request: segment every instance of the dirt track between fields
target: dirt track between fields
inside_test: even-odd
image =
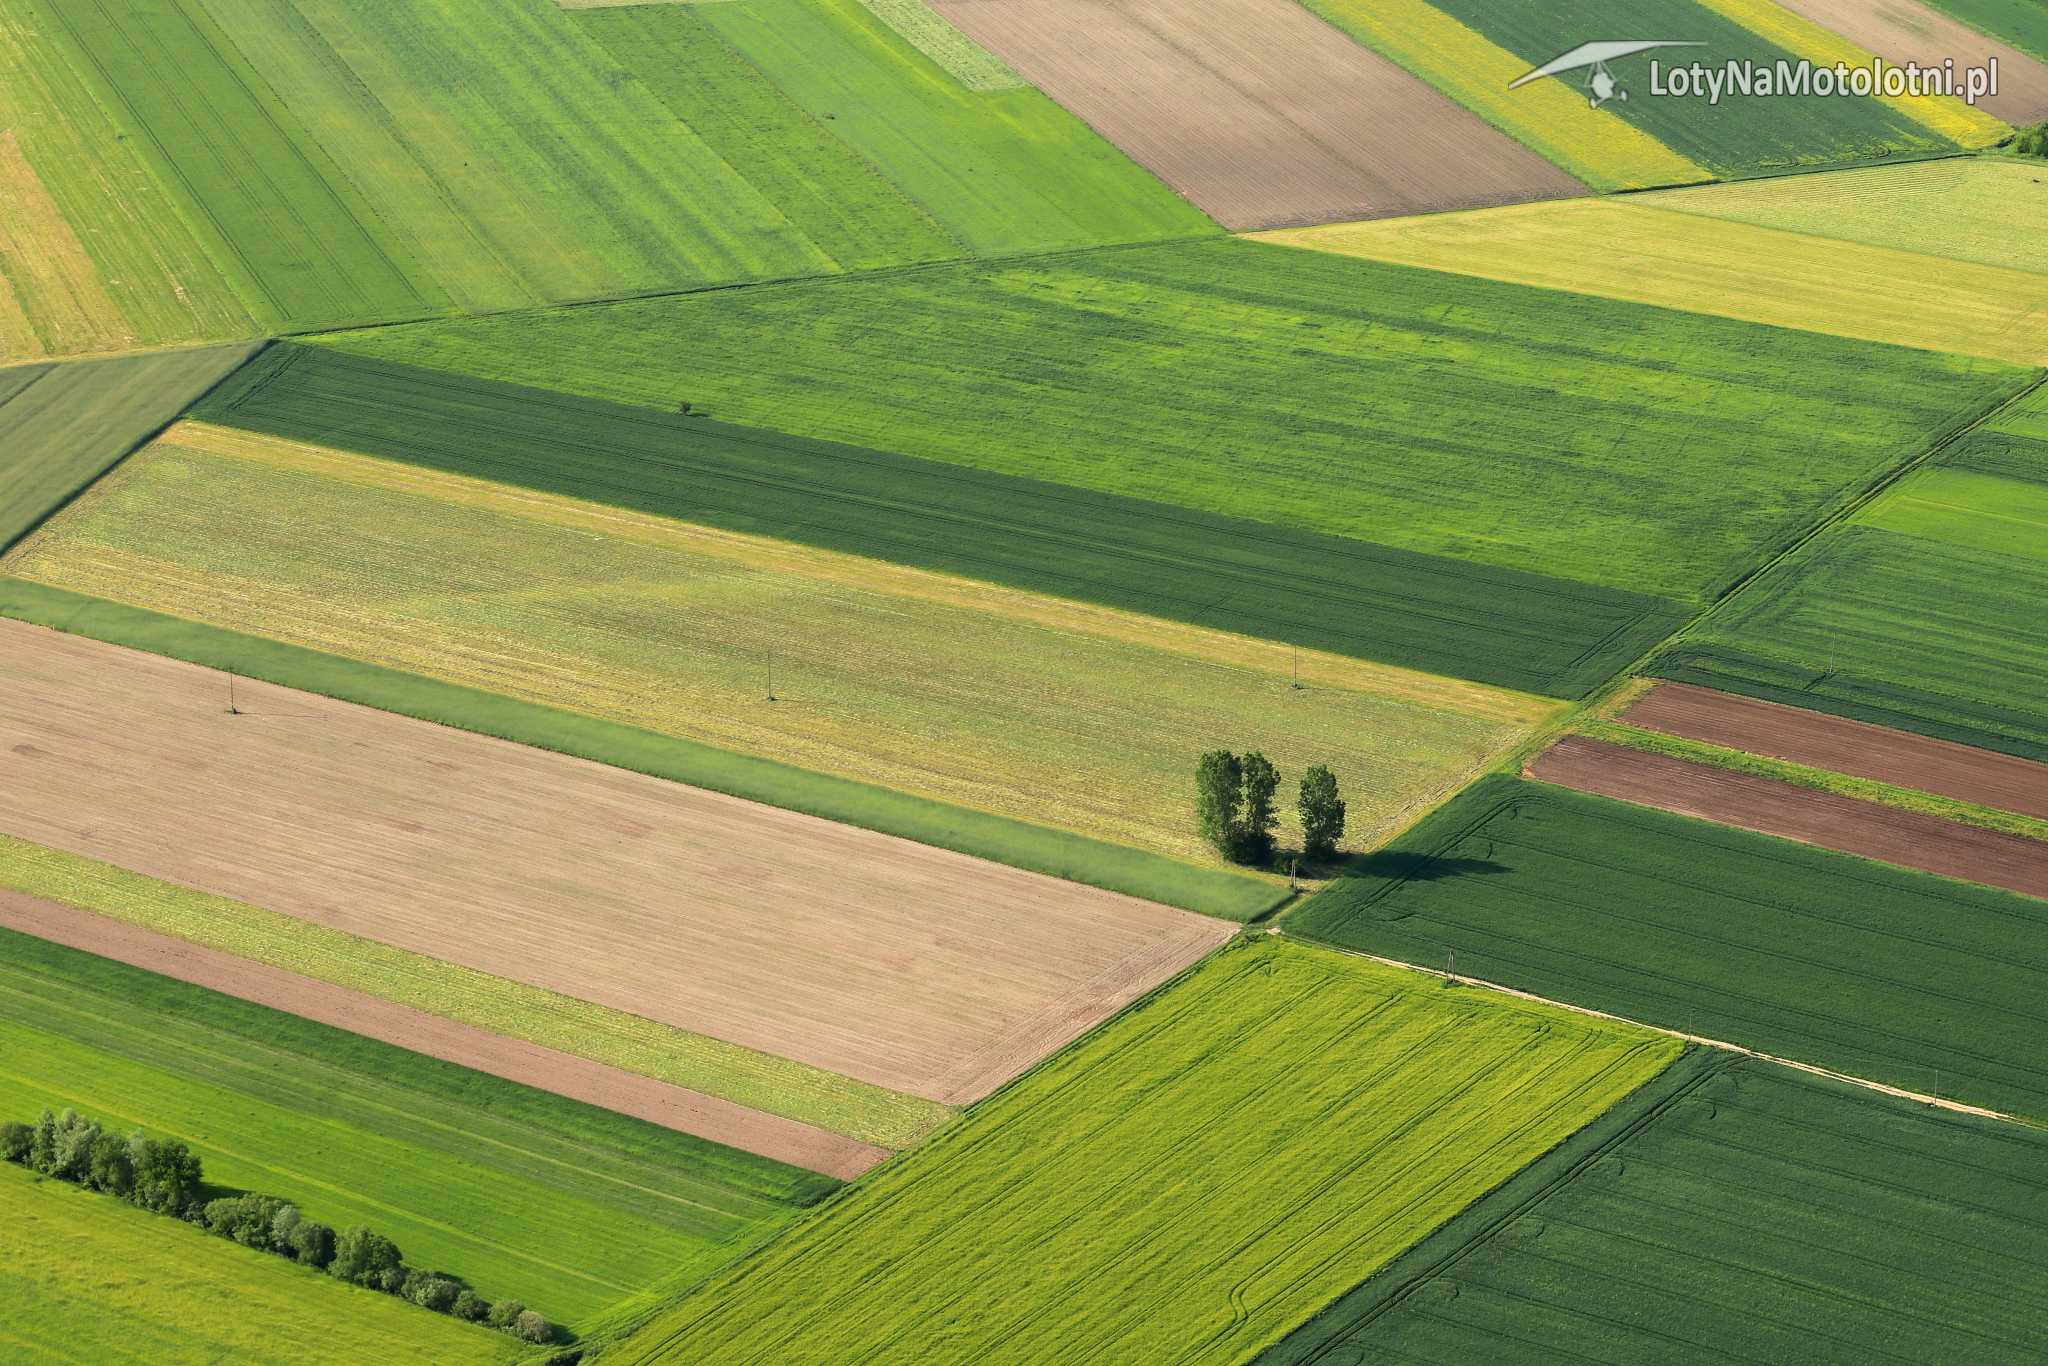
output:
[[[934,0],[942,15],[1222,224],[1238,231],[1583,195],[1584,186],[1398,66],[1334,28],[1293,0]]]
[[[377,998],[71,907],[0,889],[0,926],[516,1082],[844,1180],[854,1179],[890,1155],[887,1149],[521,1040],[512,1039]]]
[[[1852,720],[1694,686],[1662,682],[1631,705],[1619,718],[1624,724],[1932,794],[2048,820],[2048,765]]]
[[[1733,771],[1573,735],[1536,758],[1525,771],[1537,780],[1916,869],[2048,899],[2048,844]]]
[[[1952,57],[1958,70],[1998,59],[1999,94],[1980,98],[1977,106],[2006,122],[2021,126],[2048,119],[2048,67],[2014,48],[1976,30],[1917,0],[1781,0],[1785,7],[1895,65],[1939,66]]]
[[[1235,925],[858,829],[563,756],[246,680],[237,685],[242,716],[226,713],[226,678],[207,669],[0,620],[0,832],[938,1101],[975,1099],[1231,936]]]

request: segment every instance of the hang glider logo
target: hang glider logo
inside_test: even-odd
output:
[[[1609,63],[1646,51],[1667,48],[1704,46],[1704,42],[1671,40],[1610,40],[1584,43],[1529,71],[1509,85],[1510,91],[1539,79],[1586,71],[1585,85],[1591,108],[1598,109],[1610,100],[1628,101],[1628,94],[1609,69]]]

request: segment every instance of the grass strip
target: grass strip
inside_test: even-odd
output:
[[[816,816],[1226,919],[1248,920],[1274,908],[1290,895],[1284,887],[1001,817],[808,771],[610,722],[14,579],[0,579],[0,615],[460,729],[508,740]]]
[[[59,851],[0,835],[0,887],[68,905],[446,1018],[897,1149],[911,1145],[952,1117],[944,1106],[601,1006]]]

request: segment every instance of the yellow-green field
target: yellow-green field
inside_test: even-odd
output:
[[[1989,158],[1955,158],[1891,166],[1707,186],[1643,196],[1637,204],[1977,264],[2048,273],[2039,244],[2048,223],[2048,176],[2037,163]]]
[[[1542,81],[1511,92],[1508,86],[1529,68],[1528,62],[1422,0],[1303,0],[1308,8],[1345,33],[1416,74],[1479,116],[1598,190],[1609,190],[1683,184],[1713,179],[1712,173],[1606,109],[1594,109],[1576,88],[1557,81]]]
[[[906,1148],[952,1117],[948,1107],[615,1010],[324,927],[283,914],[166,882],[0,834],[0,887],[67,905],[405,1005],[439,1016],[802,1121],[886,1147]]]
[[[7,1231],[4,1265],[0,1265],[0,1359],[25,1362],[142,1363],[158,1366],[236,1361],[331,1363],[410,1360],[441,1363],[504,1362],[517,1357],[517,1345],[507,1338],[213,1236],[173,1219],[0,1163],[0,1223]]]
[[[480,688],[1179,857],[1209,859],[1192,828],[1189,791],[1195,756],[1212,747],[1263,750],[1290,777],[1317,762],[1334,768],[1350,803],[1352,844],[1373,843],[1492,763],[1553,709],[1537,699],[1145,618],[252,434],[187,422],[169,433],[9,556],[7,570],[26,579]]]
[[[1913,252],[1654,207],[1678,202],[1694,190],[1646,201],[1576,200],[1395,220],[1284,230],[1258,235],[1269,242],[1837,335],[2036,365],[2047,361],[2048,276],[1967,261],[1934,261]]]

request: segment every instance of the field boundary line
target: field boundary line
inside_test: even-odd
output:
[[[1385,965],[1428,975],[1452,985],[1476,987],[1525,1001],[1639,1028],[1689,1043],[1759,1060],[1897,1098],[1952,1112],[2006,1122],[2037,1131],[2048,1126],[2018,1115],[1926,1094],[1765,1052],[1734,1043],[1650,1023],[1590,1007],[1562,1001],[1486,979],[1421,965],[1348,947],[1292,937],[1298,942],[1308,942]],[[1274,926],[1265,931],[1271,935],[1284,935],[1282,927]]]

